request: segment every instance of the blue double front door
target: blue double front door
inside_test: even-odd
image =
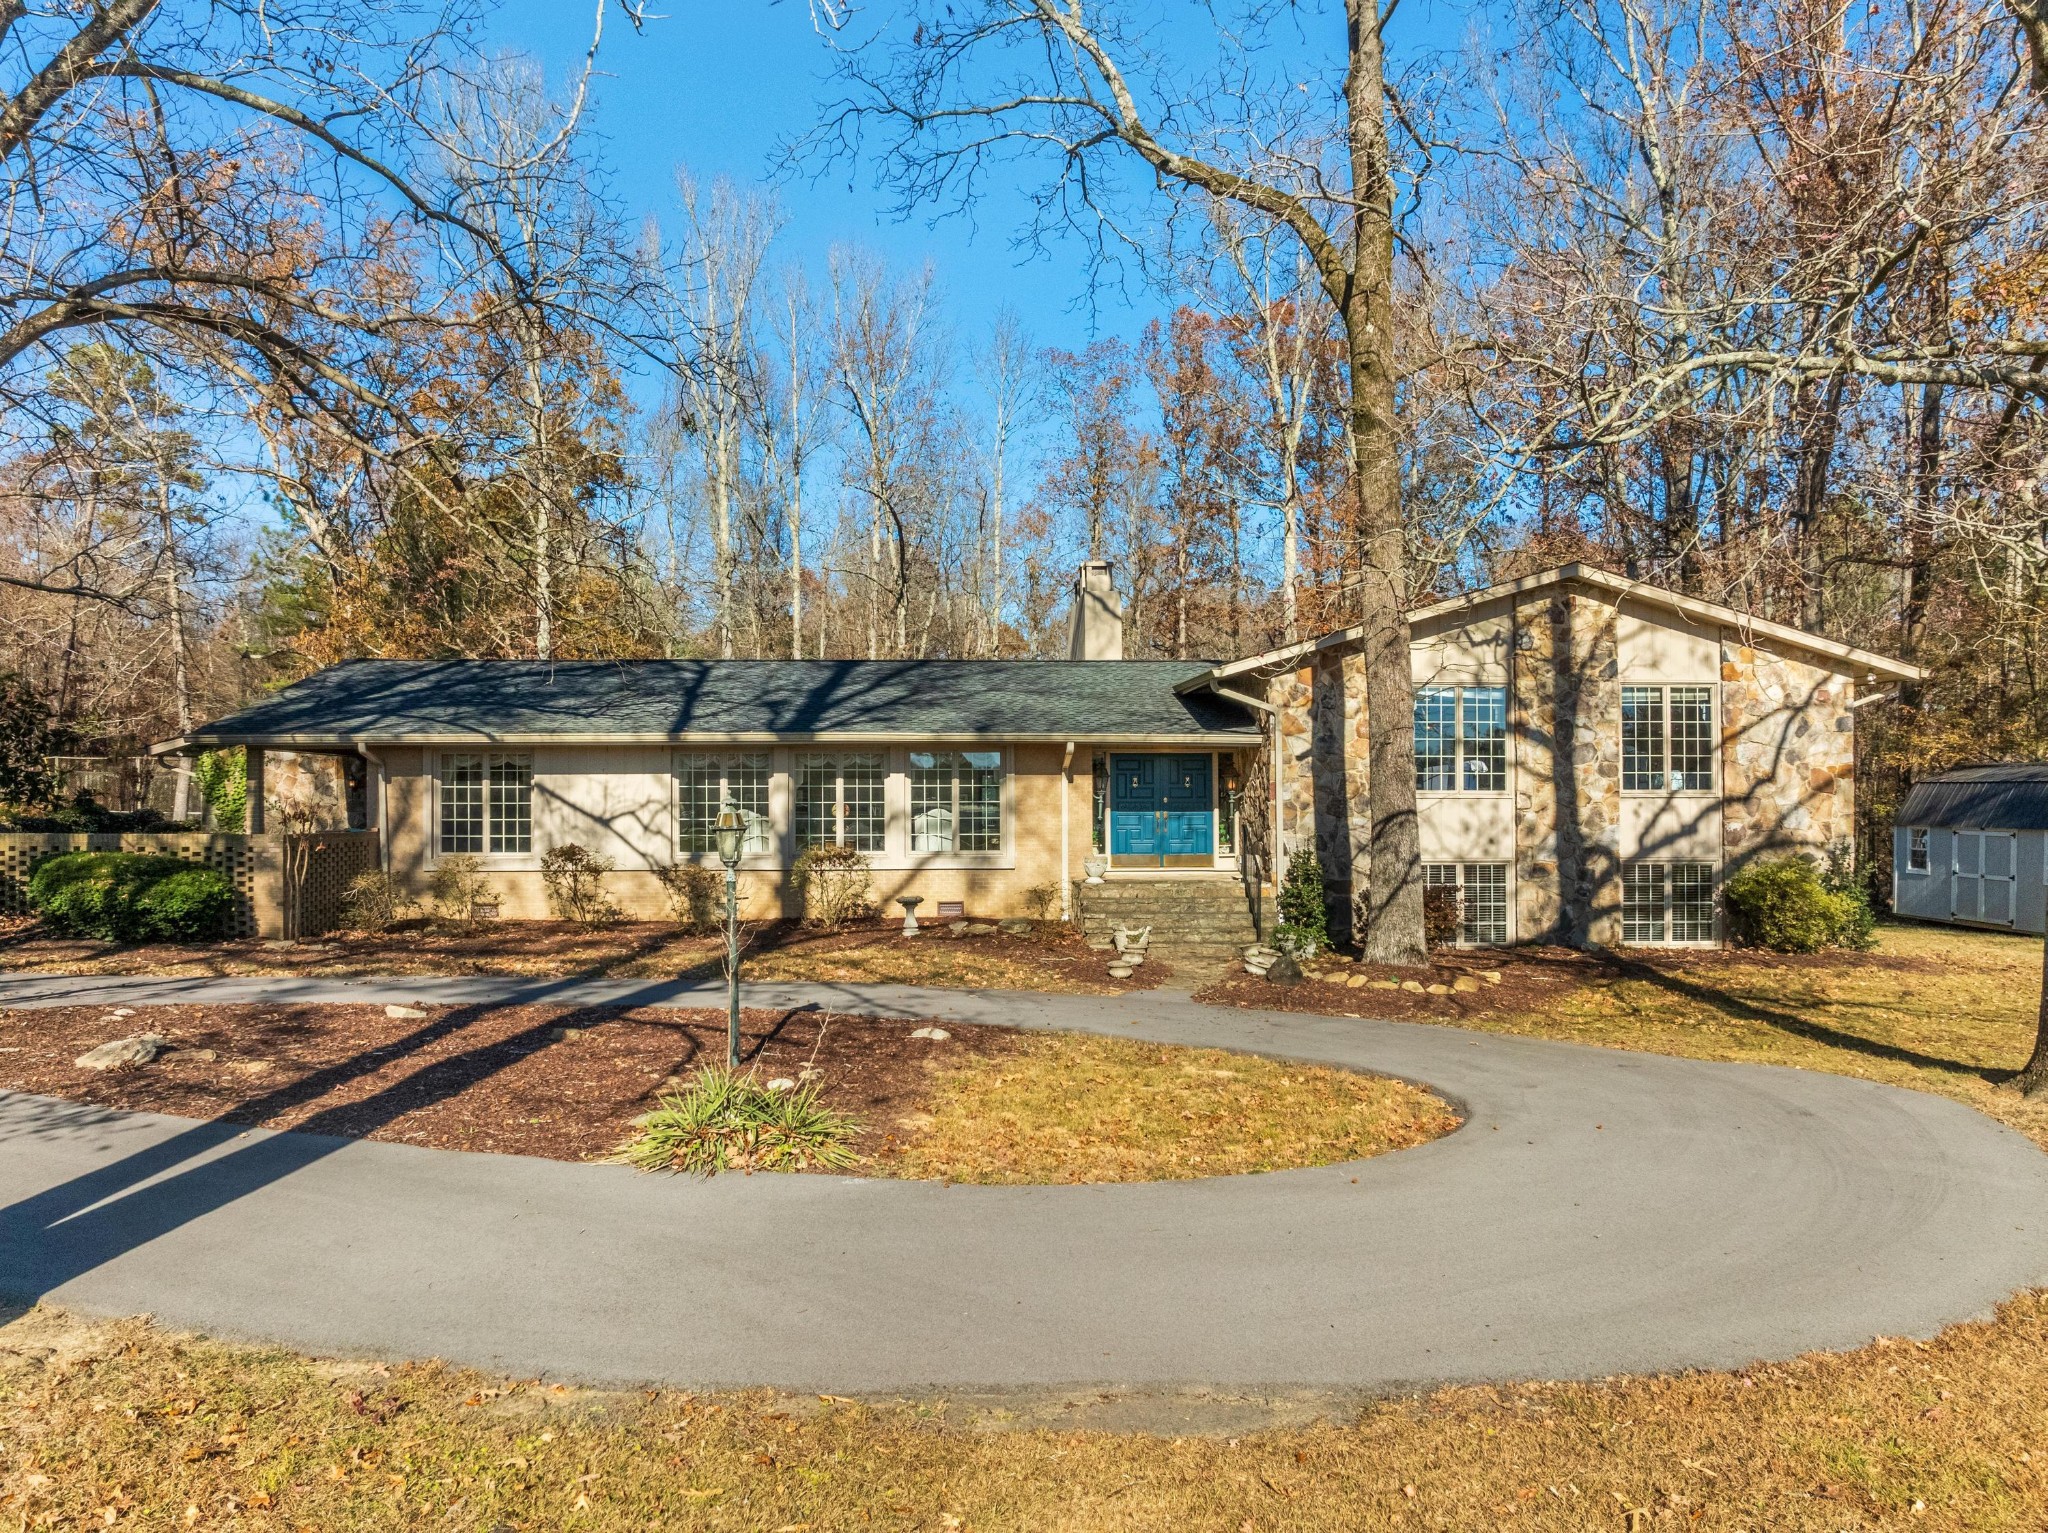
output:
[[[1110,847],[1114,866],[1212,866],[1214,862],[1214,806],[1211,757],[1204,755],[1118,755],[1111,758]]]

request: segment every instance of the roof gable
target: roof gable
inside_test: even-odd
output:
[[[1587,564],[1574,563],[1413,609],[1407,614],[1411,624],[1432,624],[1534,591],[1575,584],[1642,607],[1660,610],[1693,623],[1732,628],[1780,647],[1795,649],[1857,679],[1920,680],[1926,673],[1920,667],[1714,603],[1690,597]],[[1316,652],[1356,644],[1365,636],[1362,624],[1221,666],[1210,674],[1217,680],[1284,665]]]

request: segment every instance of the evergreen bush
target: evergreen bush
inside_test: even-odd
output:
[[[1290,858],[1278,897],[1281,930],[1292,929],[1292,941],[1310,943],[1310,952],[1291,954],[1296,957],[1311,956],[1330,947],[1325,885],[1318,858],[1312,849],[1304,847],[1295,851]],[[1277,930],[1275,946],[1280,945]]]
[[[1870,946],[1874,922],[1867,903],[1853,892],[1832,890],[1810,863],[1796,856],[1754,863],[1729,876],[1723,889],[1733,938],[1741,944],[1786,953],[1809,953],[1836,947],[1863,948]]]
[[[114,852],[83,852],[59,855],[39,863],[29,881],[29,904],[53,931],[113,941],[208,939],[223,934],[234,906],[235,890],[224,873],[177,858]]]

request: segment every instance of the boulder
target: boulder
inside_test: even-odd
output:
[[[1457,993],[1475,993],[1481,989],[1480,981],[1469,975],[1460,975],[1453,982],[1452,988]]]
[[[1369,982],[1369,987],[1377,990],[1394,991],[1400,988],[1400,983],[1389,979],[1374,979]]]
[[[1036,924],[1028,918],[1009,918],[998,922],[999,929],[1005,934],[1015,936],[1023,936],[1033,934]]]
[[[1448,995],[1452,993],[1451,987],[1441,983],[1431,983],[1426,988],[1426,993],[1439,996]]]
[[[785,1077],[780,1077],[769,1080],[764,1087],[769,1093],[780,1094],[795,1091],[797,1084],[795,1080]]]
[[[403,1020],[425,1020],[428,1016],[428,1012],[421,1008],[409,1005],[389,1004],[384,1009],[387,1018]]]
[[[1343,981],[1348,988],[1363,988],[1372,982],[1369,976],[1362,974],[1352,974]]]
[[[994,934],[998,931],[998,927],[995,923],[970,921],[958,926],[956,930],[959,935],[970,936],[982,936]]]
[[[1266,968],[1264,976],[1270,983],[1287,986],[1299,983],[1304,976],[1297,961],[1285,954],[1279,954]]]
[[[1418,981],[1410,979],[1399,982],[1399,988],[1404,992],[1418,994],[1424,993],[1424,986]]]
[[[1488,985],[1499,985],[1502,981],[1502,972],[1497,971],[1483,971],[1479,977]]]
[[[966,935],[975,923],[963,918],[948,923],[947,930],[954,936]]]
[[[151,1033],[137,1035],[107,1042],[78,1057],[74,1063],[81,1068],[103,1072],[137,1067],[151,1063],[169,1046],[169,1038]]]
[[[913,1039],[931,1041],[948,1041],[952,1035],[944,1029],[934,1026],[927,1026],[916,1029],[909,1036]]]

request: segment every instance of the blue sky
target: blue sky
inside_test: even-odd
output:
[[[767,185],[778,143],[811,127],[827,94],[828,53],[814,32],[805,0],[666,0],[664,17],[636,35],[616,9],[608,16],[594,111],[615,199],[632,218],[672,207],[675,168],[685,164],[702,181],[722,174],[747,185]],[[1011,244],[1022,203],[996,192],[978,210],[978,229],[961,219],[896,221],[884,211],[888,200],[872,187],[872,167],[838,165],[819,180],[783,180],[776,186],[787,218],[778,253],[817,269],[834,244],[861,244],[906,270],[933,263],[955,331],[970,339],[997,306],[1009,305],[1038,344],[1078,348],[1099,333],[1135,338],[1146,320],[1169,303],[1157,293],[1103,291],[1091,301],[1078,243],[1050,258],[1023,259]],[[494,8],[491,31],[498,44],[539,57],[556,83],[566,80],[588,42],[592,8],[575,0],[504,0]],[[1470,7],[1447,0],[1406,0],[1398,21],[1406,44],[1452,45]],[[1327,16],[1314,20],[1316,52],[1331,59],[1342,34]],[[1192,28],[1210,34],[1197,0],[1169,0],[1186,9]]]

